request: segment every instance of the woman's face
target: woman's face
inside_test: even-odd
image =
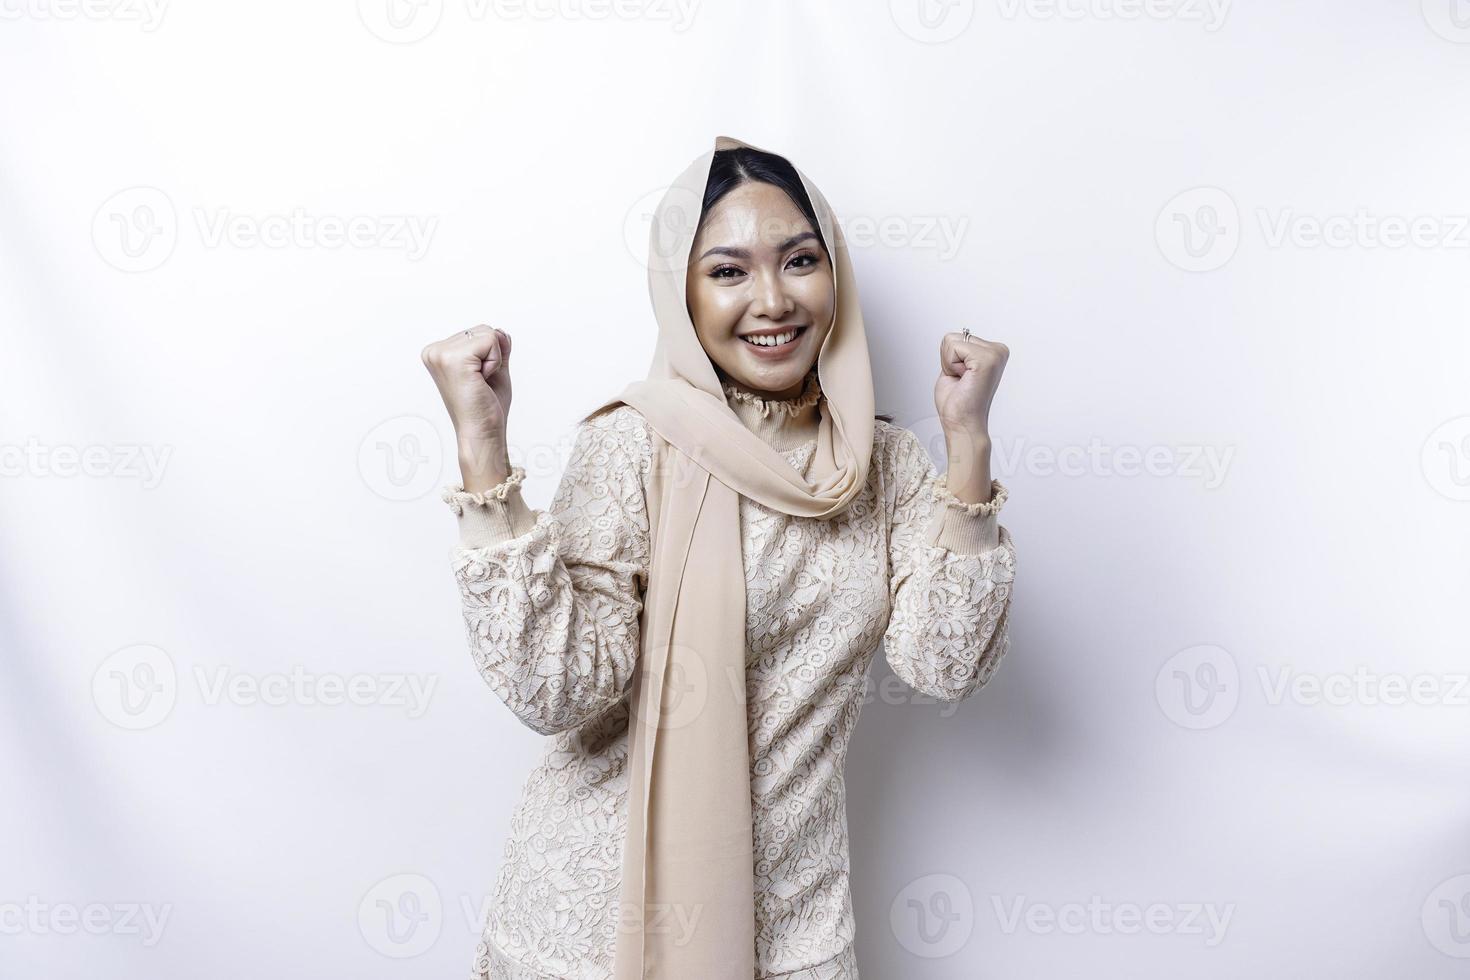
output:
[[[834,277],[830,263],[810,222],[784,191],[769,183],[750,181],[727,193],[710,211],[694,242],[686,283],[688,308],[700,343],[723,376],[750,390],[782,398],[798,395],[806,374],[815,362],[833,319],[835,304]],[[753,343],[757,338],[767,340],[766,346]]]

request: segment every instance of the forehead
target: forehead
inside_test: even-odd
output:
[[[753,181],[737,186],[712,207],[696,237],[696,248],[718,245],[738,245],[742,247],[774,249],[791,236],[803,231],[815,231],[807,217],[783,190],[766,182]]]

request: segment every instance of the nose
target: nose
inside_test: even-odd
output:
[[[778,273],[767,270],[762,270],[756,274],[751,298],[750,311],[753,316],[760,316],[779,321],[794,309],[795,305],[785,288],[782,278]]]

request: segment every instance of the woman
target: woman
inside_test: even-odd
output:
[[[659,332],[650,375],[583,415],[566,472],[548,510],[529,509],[507,452],[511,336],[483,325],[430,345],[423,354],[457,431],[463,482],[444,494],[460,521],[454,560],[472,654],[487,684],[528,727],[556,738],[522,790],[472,974],[481,980],[857,979],[842,766],[877,643],[896,674],[921,693],[950,702],[967,697],[988,679],[1005,652],[1014,547],[996,517],[1007,491],[989,476],[988,410],[1007,356],[1006,347],[956,332],[943,336],[935,398],[950,458],[941,478],[915,434],[875,416],[866,337],[842,233],[822,193],[785,159],[723,136],[671,185],[653,218],[648,276]]]

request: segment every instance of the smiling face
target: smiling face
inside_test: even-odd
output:
[[[723,379],[767,397],[789,398],[798,395],[834,319],[835,290],[832,266],[810,221],[783,190],[767,182],[749,181],[728,192],[712,207],[694,241],[686,281],[688,309],[698,338]]]

